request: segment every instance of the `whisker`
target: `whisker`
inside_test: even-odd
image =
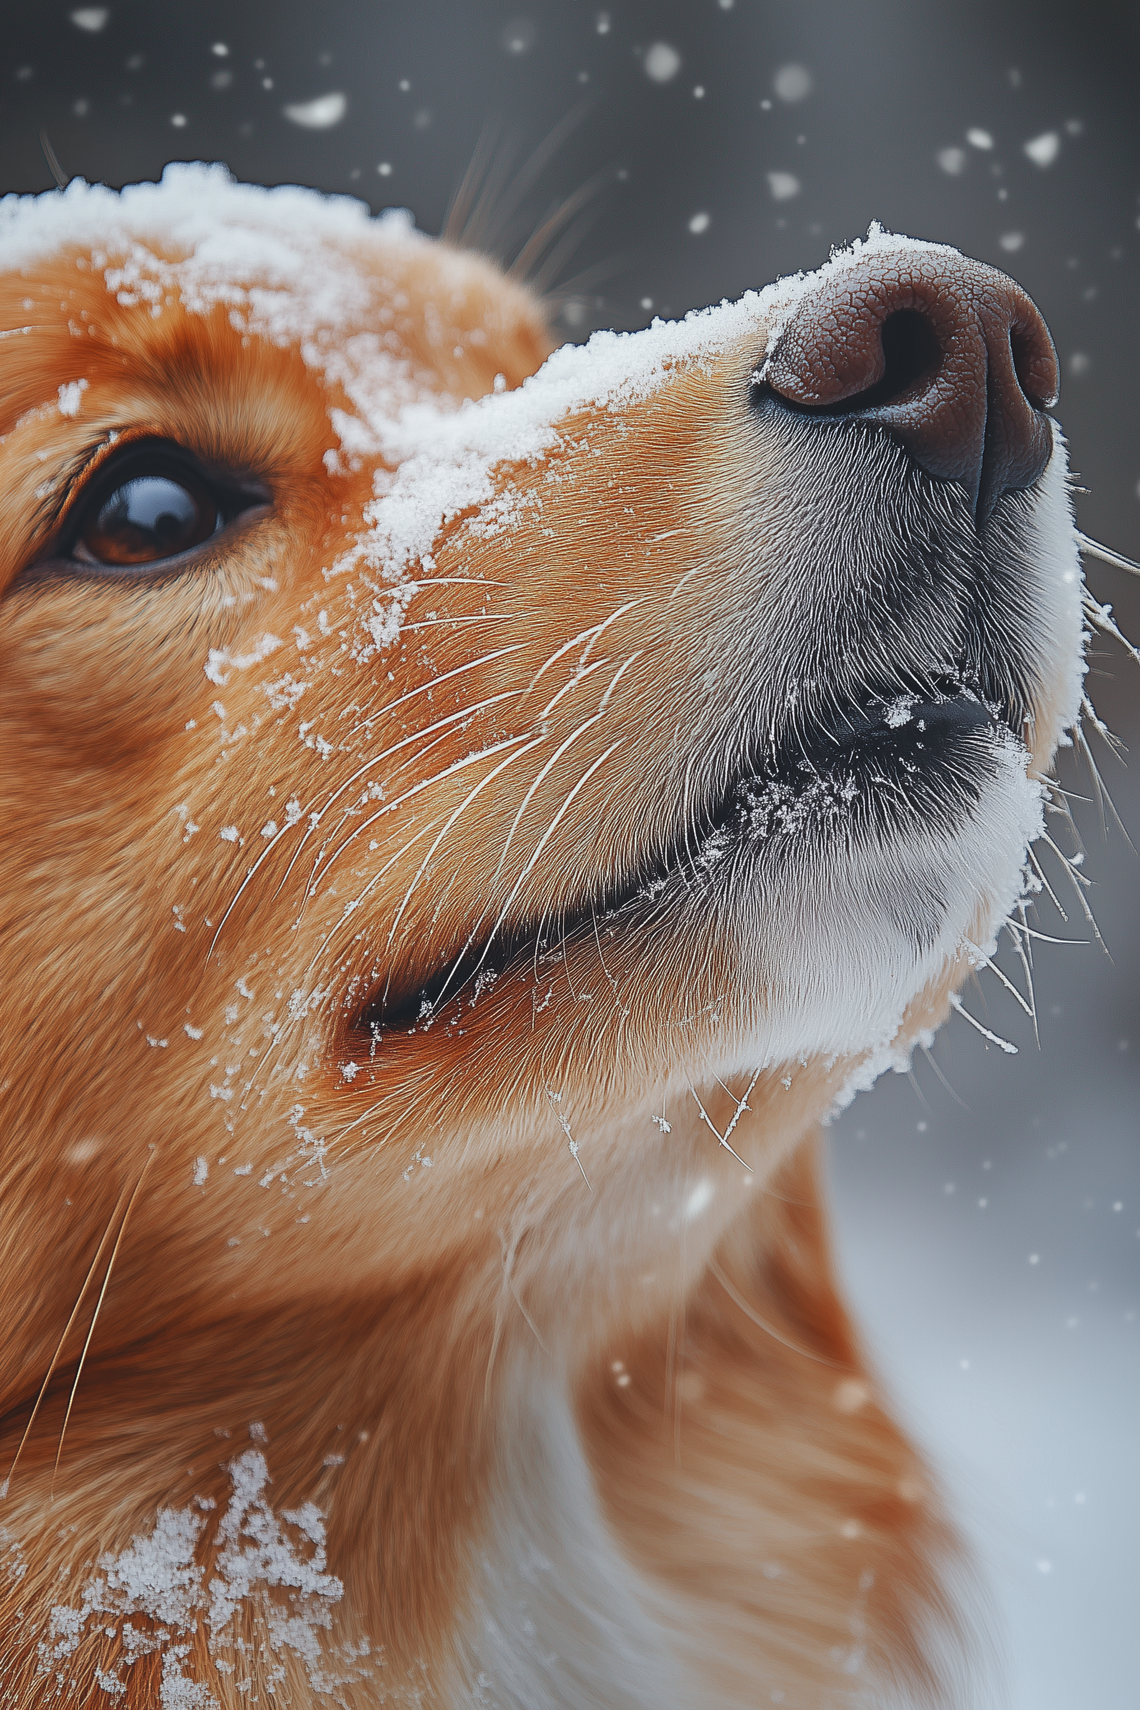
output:
[[[557,276],[557,266],[551,267],[551,256],[557,256],[561,261],[568,238],[578,229],[572,223],[577,215],[593,201],[604,187],[612,182],[613,176],[611,169],[603,168],[566,197],[539,225],[515,257],[508,271],[511,276],[525,278],[544,250],[551,246],[546,262],[531,277],[531,285],[541,294],[545,288],[545,280]],[[561,244],[554,244],[559,232],[566,232]],[[571,245],[566,254],[573,250]]]
[[[1029,862],[1033,868],[1038,880],[1063,920],[1068,924],[1068,916],[1052,887],[1039,861],[1031,847],[1027,852]]]
[[[505,582],[481,577],[430,577],[414,580],[401,580],[398,587],[402,590],[410,588],[418,589],[426,587],[445,585],[470,585],[484,587],[504,587],[509,585]],[[401,631],[405,627],[401,624]]]
[[[754,1074],[742,1099],[736,1101],[736,1110],[725,1132],[724,1143],[726,1144],[736,1128],[743,1114],[751,1109],[747,1101],[756,1086],[762,1071],[758,1069]]]
[[[924,1044],[921,1048],[929,1064],[946,1091],[963,1110],[972,1115],[971,1107],[961,1098],[945,1075],[929,1047]]]
[[[1104,942],[1085,894],[1089,882],[1079,871],[1049,835],[1043,832],[1040,838],[1052,851],[1060,862],[1085,915],[1102,949],[1108,954],[1107,947]]]
[[[595,641],[608,626],[638,604],[643,603],[648,596],[639,596],[619,607],[604,620],[583,630],[568,640],[552,653],[531,679],[522,695],[523,702],[548,669],[581,642],[586,644],[579,664],[583,666]]]
[[[486,164],[480,163],[479,173],[484,175],[483,187],[459,235],[449,223],[448,234],[468,247],[475,247],[496,255],[506,243],[508,228],[524,198],[559,148],[582,120],[590,104],[584,101],[578,103],[556,123],[515,174],[509,189],[505,188],[517,145],[501,151],[499,163],[493,160],[498,137],[489,132],[487,145],[480,144],[480,152]],[[470,201],[479,182],[476,176],[467,195]]]
[[[1024,935],[1027,939],[1058,945],[1086,946],[1090,941],[1084,940],[1049,936],[1029,927],[1026,923],[1007,920],[1005,924],[1007,928],[1014,933]]]
[[[328,930],[315,951],[305,971],[305,978],[309,976],[331,941],[334,934],[369,895],[395,862],[421,839],[429,834],[439,822],[437,818],[422,827],[400,846],[370,878],[362,890],[343,907],[340,917]]]
[[[1080,551],[1106,564],[1132,575],[1140,576],[1140,564],[1106,547],[1080,531],[1076,531]]]
[[[524,795],[506,836],[497,866],[488,883],[488,891],[491,895],[501,874],[515,834],[529,804],[552,768],[578,737],[604,717],[604,713],[598,712],[579,724],[554,752],[532,781]],[[493,905],[488,901],[473,926],[439,994],[437,1002],[442,1002],[450,987],[450,982],[479,933],[481,927]],[[492,937],[503,921],[501,917],[493,930]]]
[[[592,1192],[592,1187],[581,1160],[579,1144],[573,1137],[568,1121],[560,1109],[555,1108],[560,1103],[562,1095],[547,1088],[547,1094],[552,1112],[566,1137],[569,1151],[580,1171],[587,1188]]]
[[[729,1143],[726,1137],[720,1133],[706,1111],[695,1089],[690,1083],[686,1082],[689,1091],[696,1102],[701,1119],[717,1139],[719,1144],[730,1152],[750,1174],[754,1173],[749,1165],[740,1156]]]
[[[421,779],[390,802],[385,802],[354,831],[323,864],[315,867],[302,900],[302,908],[314,893],[318,882],[326,876],[333,864],[350,845],[381,819],[426,789],[481,759],[527,739],[520,735],[465,756],[425,779]]]
[[[1076,744],[1090,772],[1096,792],[1103,833],[1107,832],[1103,811],[1106,804],[1113,821],[1129,847],[1133,848],[1132,839],[1117,810],[1110,791],[1104,781],[1082,726],[1078,725],[1074,733]],[[1110,738],[1115,753],[1117,745],[1114,738]]]
[[[608,704],[624,672],[643,654],[644,650],[639,649],[629,655],[615,674],[602,697],[599,703],[599,711],[604,711]]]
[[[971,961],[975,958],[983,965],[993,972],[999,981],[1033,1022],[1036,1032],[1036,1016],[1033,1008],[995,961],[969,940],[963,939],[963,944]]]
[[[479,967],[483,964],[510,908],[523,884],[541,856],[543,850],[572,804],[577,795],[593,775],[625,741],[626,737],[620,737],[613,743],[588,767],[568,794],[520,873],[496,920],[480,958]]]
[[[412,733],[379,754],[371,757],[334,791],[322,808],[299,816],[294,825],[306,822],[306,830],[278,885],[275,895],[280,894],[313,831],[336,801],[375,765],[416,741],[444,726],[451,724],[517,693],[513,689],[485,699],[449,715],[420,731]],[[277,832],[246,875],[222,917],[207,954],[207,962],[212,954],[222,930],[245,890],[282,837],[295,827],[286,825]],[[385,709],[386,714],[416,695],[472,666],[464,666],[410,692]],[[524,644],[516,645],[485,656],[477,664],[513,651]],[[353,734],[364,727],[358,724]]]
[[[723,1271],[718,1260],[714,1257],[709,1264],[709,1271],[722,1287],[736,1306],[748,1319],[782,1345],[808,1359],[836,1369],[845,1369],[841,1363],[830,1359],[804,1347],[784,1335],[759,1315],[739,1292]]]
[[[156,1148],[152,1145],[149,1149],[149,1154],[125,1209],[111,1253],[73,1381],[61,1430],[50,1486],[49,1501],[54,1500],[54,1492],[67,1430],[85,1363],[116,1260],[137,1198],[156,1155]]]
[[[1007,920],[1006,925],[1010,930],[1010,937],[1024,973],[1037,1047],[1040,1049],[1040,1039],[1036,1006],[1031,950],[1032,946],[1013,929],[1013,923]],[[1018,907],[1024,925],[1024,902],[1019,902]]]
[[[1114,639],[1122,646],[1133,661],[1140,664],[1140,650],[1124,634],[1119,628],[1112,615],[1112,608],[1099,602],[1085,589],[1083,596],[1083,609],[1088,620],[1102,633]]]
[[[994,1044],[1007,1054],[1018,1054],[1017,1046],[1002,1038],[979,1022],[965,1007],[957,993],[952,993],[949,1000],[951,1007],[975,1028],[985,1039]]]
[[[385,949],[389,950],[414,891],[433,857],[449,832],[472,801],[508,767],[528,752],[546,740],[544,736],[537,736],[526,742],[522,748],[517,748],[496,766],[476,784],[447,820],[429,849],[407,889],[394,917],[387,939]],[[523,738],[514,738],[512,742],[520,742]]]
[[[586,678],[610,662],[606,659],[601,659],[575,673],[570,679],[541,710],[537,716],[541,719],[546,717],[559,700],[576,689]]]
[[[484,613],[465,616],[459,615],[400,624],[400,634],[432,627],[453,626],[508,621],[534,617],[534,612],[509,612]]]
[[[119,1198],[101,1237],[67,1322],[59,1339],[7,1474],[0,1488],[0,1497],[6,1496],[16,1469],[68,1337],[74,1325],[89,1287],[126,1198],[125,1188]]]

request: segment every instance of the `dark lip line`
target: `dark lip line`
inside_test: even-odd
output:
[[[350,1029],[370,1042],[383,1033],[416,1031],[435,1022],[446,1005],[469,997],[471,985],[482,973],[495,983],[526,955],[536,961],[541,954],[643,900],[672,874],[692,865],[693,854],[720,831],[732,832],[743,796],[750,786],[782,785],[794,792],[811,788],[847,764],[870,763],[875,745],[897,734],[887,715],[892,708],[910,702],[902,725],[932,716],[948,726],[943,709],[953,708],[959,733],[984,728],[1018,731],[970,685],[943,679],[920,690],[870,694],[848,706],[846,729],[816,731],[810,740],[798,743],[787,733],[774,752],[759,758],[754,750],[744,758],[697,829],[677,829],[667,847],[601,893],[555,916],[521,921],[450,956],[437,973],[403,989],[391,1002],[374,994],[356,1011]]]

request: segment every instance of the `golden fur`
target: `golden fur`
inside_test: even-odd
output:
[[[760,324],[712,361],[684,365],[631,416],[573,415],[540,461],[496,476],[525,499],[508,540],[448,521],[402,612],[400,633],[362,664],[351,656],[368,569],[329,574],[359,535],[383,451],[331,456],[330,408],[354,411],[333,370],[307,361],[298,341],[251,335],[224,303],[120,301],[85,242],[0,276],[0,383],[3,882],[2,1465],[15,1462],[0,1513],[0,1687],[5,1705],[129,1706],[591,1704],[832,1705],[948,1691],[954,1543],[922,1458],[893,1419],[845,1311],[834,1272],[816,1157],[818,1123],[859,1064],[836,1054],[721,1078],[708,1017],[744,1003],[725,940],[587,935],[542,979],[491,987],[463,1026],[406,1027],[375,1044],[351,1034],[350,1013],[380,977],[393,992],[442,965],[507,898],[513,920],[553,920],[667,838],[696,765],[713,768],[725,697],[708,684],[736,669],[741,618],[730,570],[739,515],[766,480],[730,411],[731,378],[764,346]],[[442,401],[516,389],[552,349],[541,305],[487,262],[442,244],[390,245],[365,232],[334,259],[388,305],[389,346]],[[33,575],[90,472],[130,437],[178,442],[202,464],[255,475],[268,497],[205,546],[191,571],[150,579]],[[209,1588],[238,1460],[264,1454],[272,1512],[295,1554],[340,1582],[255,1583],[216,1632],[198,1607],[107,1589],[108,1565],[154,1534],[160,1510],[197,1515],[197,1563]],[[541,1565],[561,1441],[583,1480],[564,1504],[603,1566]],[[952,958],[910,1003],[902,1039],[938,1024],[967,963]],[[643,1661],[606,1662],[625,1589],[644,1626]],[[327,1515],[327,1556],[291,1521],[305,1502]],[[532,1649],[515,1685],[486,1660]],[[295,1644],[274,1638],[273,1608],[301,1621]],[[1043,714],[1034,765],[1047,767],[1055,734]],[[73,415],[56,404],[80,377],[87,383]]]

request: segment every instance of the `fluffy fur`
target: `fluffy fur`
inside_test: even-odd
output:
[[[844,1309],[833,1269],[815,1147],[825,1113],[933,1030],[1017,897],[1040,788],[1079,685],[1078,577],[1060,445],[1036,489],[1006,496],[979,542],[965,501],[919,474],[886,436],[754,422],[747,385],[803,280],[694,320],[552,357],[542,305],[485,260],[303,192],[262,193],[188,170],[119,197],[85,189],[5,207],[0,343],[3,1032],[3,1466],[0,1656],[3,1702],[203,1710],[257,1703],[640,1710],[847,1705],[956,1694],[955,1544],[923,1460],[893,1419]],[[955,648],[956,590],[982,591],[989,663],[1023,687],[1024,727],[981,742],[961,800],[950,786],[907,816],[759,766],[872,684],[898,693]],[[66,556],[69,521],[126,445],[168,443],[253,497],[227,526],[169,569],[122,575]],[[946,566],[937,612],[887,597],[922,548]]]

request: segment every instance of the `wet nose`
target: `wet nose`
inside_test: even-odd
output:
[[[757,377],[767,396],[804,414],[822,417],[846,416],[881,425],[899,439],[916,463],[931,476],[964,486],[980,527],[1004,492],[1029,486],[1046,468],[1052,449],[1051,425],[1042,412],[1056,402],[1059,376],[1055,351],[1043,318],[1025,292],[1003,273],[949,250],[915,247],[876,252],[870,245],[861,257],[827,269],[799,300]]]

